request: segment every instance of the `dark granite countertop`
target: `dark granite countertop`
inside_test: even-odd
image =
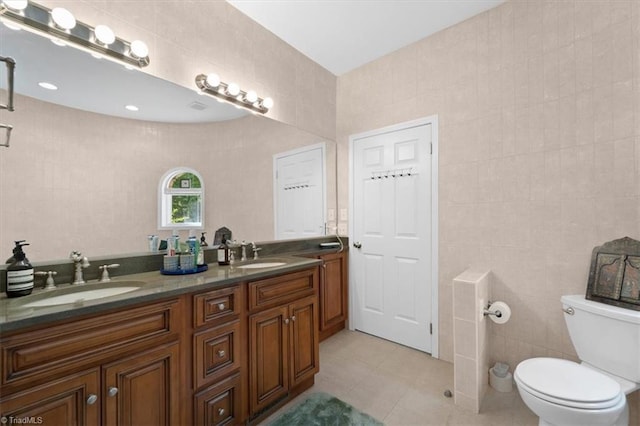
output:
[[[228,266],[219,266],[215,263],[208,265],[209,269],[201,273],[185,275],[163,275],[158,271],[119,276],[108,283],[95,282],[79,285],[62,284],[55,290],[48,291],[37,289],[31,295],[17,298],[0,298],[0,333],[13,332],[30,327],[89,314],[93,314],[137,304],[170,298],[184,294],[199,292],[304,269],[320,264],[320,260],[301,256],[311,256],[336,252],[336,250],[305,250],[295,252],[297,256],[281,255],[274,257],[264,257],[256,261],[239,262]],[[91,300],[80,300],[75,303],[69,303],[55,306],[33,307],[24,306],[31,303],[58,295],[103,288],[118,287],[128,285],[140,288],[123,294]],[[240,266],[256,262],[281,262],[285,265],[266,268],[245,269]]]

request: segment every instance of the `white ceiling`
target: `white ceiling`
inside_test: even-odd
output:
[[[226,0],[232,5],[326,69],[338,76],[414,42],[501,4],[506,0]]]

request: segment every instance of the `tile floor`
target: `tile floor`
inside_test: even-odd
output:
[[[320,343],[320,371],[316,376],[314,386],[282,408],[262,424],[267,424],[281,413],[306,398],[306,392],[322,391],[333,395],[376,418],[388,426],[399,425],[406,426],[439,425],[492,425],[537,426],[538,420],[521,401],[516,389],[509,393],[500,393],[490,390],[483,404],[481,414],[475,414],[454,405],[453,398],[445,398],[444,391],[448,389],[453,390],[453,364],[432,358],[427,354],[362,333],[345,330]]]

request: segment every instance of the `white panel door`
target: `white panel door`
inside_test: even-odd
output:
[[[353,269],[355,312],[353,312],[354,328],[408,346],[428,352],[432,349],[430,329],[432,300],[431,281],[431,149],[432,125],[426,124],[353,139],[352,156],[353,210],[351,264]]]
[[[324,235],[325,225],[325,188],[324,144],[298,150],[278,154],[274,155],[274,190],[275,198],[274,202],[276,223],[275,224],[275,239],[290,239]]]

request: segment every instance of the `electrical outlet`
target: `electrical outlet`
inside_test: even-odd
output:
[[[338,226],[338,234],[341,235],[346,236],[347,234],[347,224],[345,223],[340,223]]]
[[[343,208],[344,209],[340,209],[340,220],[343,221],[348,221],[348,210]]]
[[[330,221],[335,221],[335,209],[331,209],[333,208],[329,209],[328,208],[327,215],[327,220]]]

